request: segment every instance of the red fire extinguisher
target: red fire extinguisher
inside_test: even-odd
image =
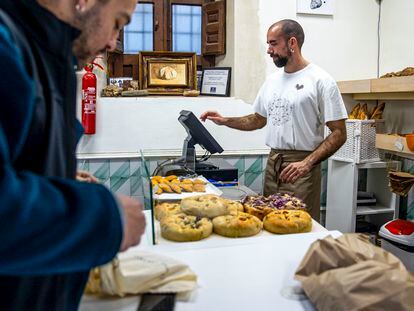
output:
[[[93,64],[87,64],[84,68],[87,72],[83,75],[82,82],[82,124],[84,128],[86,134],[95,134],[96,130],[96,108],[97,86],[97,80],[96,75],[92,72],[93,68]]]

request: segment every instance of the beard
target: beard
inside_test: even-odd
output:
[[[90,40],[95,34],[96,37],[96,32],[99,31],[101,23],[100,15],[101,5],[98,4],[85,13],[76,12],[75,17],[77,21],[78,25],[80,25],[81,34],[74,40],[72,48],[73,53],[76,57],[78,59],[79,67],[83,67],[86,63],[90,62],[100,53],[106,49],[104,48],[100,51],[93,47],[91,47]]]
[[[274,60],[274,64],[279,68],[280,68],[284,67],[287,63],[289,58],[287,57],[279,57],[278,59]]]
[[[291,54],[290,50],[287,50],[287,55],[285,56],[278,56],[278,57],[275,61],[274,59],[274,64],[279,68],[285,67],[287,63],[291,57],[292,53]]]

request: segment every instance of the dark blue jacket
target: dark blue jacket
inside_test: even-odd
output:
[[[0,10],[13,20],[14,29],[0,17],[0,310],[76,310],[90,268],[107,262],[117,253],[122,239],[122,227],[121,216],[114,197],[104,186],[77,182],[73,180],[76,168],[75,150],[76,142],[75,96],[76,86],[71,45],[78,32],[39,6],[35,0],[0,0]]]

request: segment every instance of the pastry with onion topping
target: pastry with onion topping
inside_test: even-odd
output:
[[[268,214],[273,211],[278,210],[306,210],[306,204],[300,199],[296,197],[292,196],[288,194],[279,194],[273,194],[269,196],[248,196],[242,201],[245,211],[246,212],[257,217],[261,220]]]

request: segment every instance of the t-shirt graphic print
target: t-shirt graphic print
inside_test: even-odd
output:
[[[277,94],[274,94],[272,99],[269,104],[268,109],[268,118],[273,126],[279,126],[283,125],[292,120],[293,110],[293,105],[288,99],[279,97]]]

